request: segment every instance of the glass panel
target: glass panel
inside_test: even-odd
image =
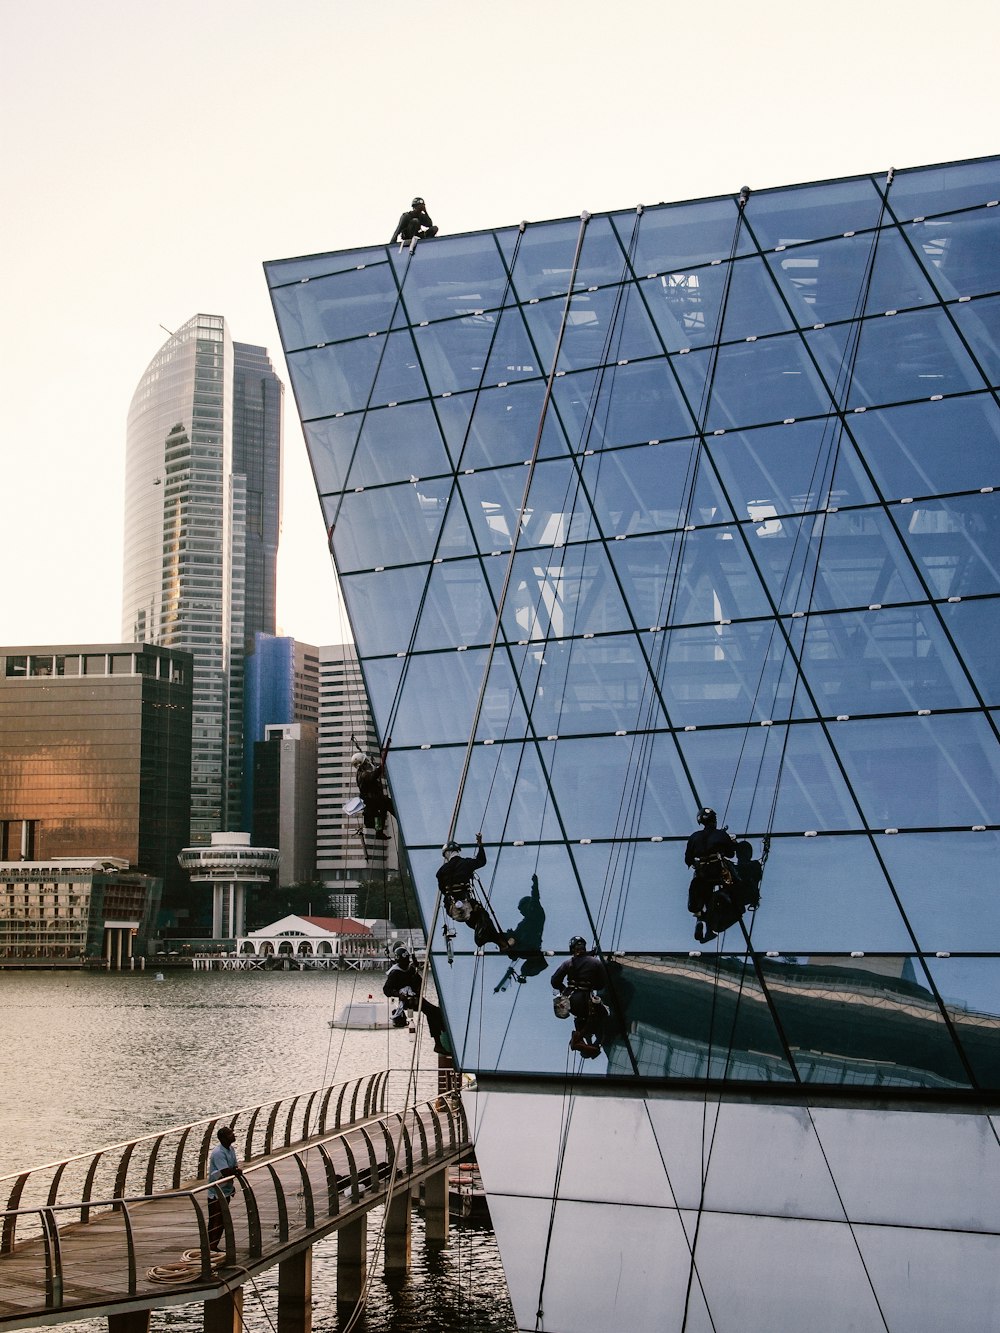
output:
[[[985,495],[963,496],[938,501],[929,500],[895,510],[904,540],[917,561],[934,596],[945,597],[995,592],[1000,583],[1000,493]]]
[[[690,436],[695,426],[669,368],[662,360],[635,363],[617,369],[612,377],[588,370],[556,379],[553,398],[574,451]]]
[[[529,460],[536,436],[546,387],[539,381],[439,399],[435,405],[455,466],[465,468],[488,467]],[[539,456],[543,457],[566,453],[566,447],[557,415],[554,411],[548,411]]]
[[[439,237],[430,245],[419,245],[419,263],[405,263],[403,302],[411,322],[447,319],[466,315],[474,309],[491,310],[504,304],[508,291],[508,279],[494,236],[490,233],[475,235]]]
[[[487,362],[494,342],[497,314],[487,312],[482,314],[471,314],[459,320],[452,320],[414,329],[415,342],[432,394],[449,393],[478,387],[485,382]]]
[[[748,959],[723,955],[716,957],[617,959],[612,966],[614,988],[622,998],[625,1026],[642,1075],[671,1078],[732,1078],[755,1081],[792,1081],[792,1077],[753,966]],[[612,1045],[607,1053],[614,1060],[615,1050]]]
[[[570,460],[539,462],[532,474],[527,506],[522,510],[528,473],[523,466],[486,470],[459,478],[459,486],[468,510],[479,549],[487,553],[496,549],[509,552],[516,535],[521,547],[536,546],[547,547],[584,539],[593,534],[593,520],[586,493],[582,493],[577,470]]]
[[[412,335],[407,329],[389,334],[385,342],[370,401],[375,406],[426,397],[428,391],[414,347]]]
[[[575,286],[615,284],[625,281],[629,276],[626,260],[610,217],[591,217],[586,229]],[[631,215],[622,229],[624,244],[628,246],[637,227],[637,216]]]
[[[724,266],[718,266],[669,272],[640,280],[638,289],[650,313],[667,352],[675,352],[685,348],[698,347],[717,341],[723,289]]]
[[[510,640],[560,638],[570,634],[609,633],[631,629],[632,624],[609,566],[603,546],[593,544],[559,550],[518,552],[507,595],[503,621],[505,635]],[[504,575],[503,561],[491,559],[485,567],[498,596]]]
[[[890,193],[890,201],[894,212],[899,218],[934,214],[986,203],[1000,198],[1000,163],[994,158],[985,161],[954,164],[902,171],[896,175]]]
[[[375,338],[366,338],[321,349],[308,350],[287,354],[286,359],[302,422],[313,418],[357,410],[367,405],[385,337]]]
[[[866,509],[800,518],[787,517],[754,527],[745,527],[754,557],[782,611],[868,606],[874,604],[923,600],[925,593],[885,513],[880,509]]]
[[[671,272],[691,266],[729,257],[737,236],[737,255],[752,253],[755,247],[746,227],[738,226],[740,217],[735,198],[648,208],[642,216],[633,262],[634,271],[639,276]]]
[[[748,722],[788,717],[790,707],[795,717],[814,715],[805,688],[795,689],[796,663],[788,651],[783,633],[771,620],[705,626],[687,630],[675,630],[657,641],[652,651],[662,652],[662,643],[668,643],[665,662],[660,663],[659,678],[671,723],[676,727]],[[801,628],[797,622],[789,628],[801,639]]]
[[[364,419],[362,414],[356,413],[341,417],[331,418],[303,425],[303,432],[316,483],[317,492],[321,495],[339,491],[344,487],[355,451],[355,446],[360,428]]]
[[[1000,965],[998,958],[932,958],[925,961],[939,992],[979,1087],[992,1091],[1000,1091]]]
[[[371,410],[366,415],[349,477],[350,485],[369,486],[448,472],[452,469],[434,415],[428,402],[417,402],[379,410]],[[340,435],[343,440],[342,455],[346,453],[352,425],[356,429],[358,417],[350,417],[324,423],[322,427],[310,427],[309,431],[322,431],[328,438]]]
[[[806,1083],[841,1083],[853,1085],[942,1088],[968,1086],[968,1081],[918,959],[871,955],[861,958],[811,960],[789,956],[779,961],[767,960],[762,964],[767,988],[794,1057],[799,1077]]]
[[[364,656],[400,652],[407,649],[427,574],[425,567],[406,567],[372,574],[340,576],[339,582],[350,616],[359,655]]]
[[[853,415],[848,426],[886,498],[900,498],[971,489],[1000,482],[1000,411],[991,395],[984,393]]]
[[[496,616],[496,608],[489,593],[480,562],[476,560],[451,561],[432,567],[416,643],[416,648],[425,650],[447,646],[490,642]]]
[[[419,654],[410,657],[393,730],[393,742],[398,745],[467,742],[487,658],[485,649],[466,652]],[[523,735],[525,731],[524,710],[516,694],[506,658],[499,658],[491,668],[477,738],[502,737],[509,734]]]
[[[765,257],[800,327],[809,328],[816,324],[855,318],[861,305],[875,237],[874,233],[869,232],[861,235],[809,244],[796,244]]]
[[[536,648],[519,673],[531,700],[532,725],[538,735],[604,732],[645,727],[657,716],[655,697],[649,685],[647,668],[637,640],[630,635],[546,644],[541,662]]]
[[[821,952],[878,951],[910,951],[914,946],[867,836],[774,838],[761,883],[761,906],[753,916],[752,935],[754,949],[799,955]]]
[[[828,504],[843,505],[872,502],[876,497],[838,418],[829,417],[708,438],[706,447],[740,516],[759,520],[766,531],[772,531],[775,515],[822,508]]]
[[[324,509],[328,526],[333,525],[332,539],[339,572],[431,559],[435,552],[437,537],[448,503],[452,482],[446,479],[438,481],[423,480],[418,484],[376,488],[358,493],[348,492],[341,500],[323,499]]]
[[[870,827],[925,827],[984,824],[995,819],[994,795],[1000,780],[1000,746],[983,716],[962,714],[849,721],[836,725],[832,736]]]
[[[725,346],[719,349],[706,424],[707,431],[769,423],[827,412],[831,406],[829,393],[820,380],[805,352],[799,335],[795,334],[748,343]],[[697,401],[701,396],[700,388],[706,370],[708,353],[702,352],[674,360],[686,383],[693,376],[692,389],[698,388]]]
[[[611,554],[637,624],[642,627],[703,622],[717,624],[725,620],[768,614],[770,607],[739,534],[727,528],[706,528],[695,532],[657,537],[634,537],[611,544]],[[681,563],[680,575],[675,573],[679,559]]]
[[[606,951],[653,953],[665,951],[687,952],[692,946],[693,919],[687,909],[689,873],[683,863],[684,842],[680,840],[662,842],[618,840],[574,846],[571,851],[585,895],[598,941]]]
[[[995,210],[982,209],[974,213],[954,216],[913,224],[906,229],[908,237],[942,297],[947,300],[963,296],[974,296],[1000,288],[1000,260],[998,256],[998,232],[1000,217]]]
[[[694,495],[689,500],[696,445],[691,439],[654,445],[640,445],[633,448],[598,451],[583,460],[582,469],[586,486],[593,499],[603,534],[608,537],[675,528],[690,523],[704,524],[730,522],[732,516],[711,466],[703,457],[697,470]]]
[[[734,261],[720,339],[727,342],[742,338],[784,332],[793,327],[793,322],[764,261],[756,256]],[[725,266],[720,266],[714,271],[720,273],[725,281]]]
[[[701,802],[714,807],[733,830],[754,832],[772,827],[776,831],[858,829],[861,820],[822,728],[817,725],[794,725],[789,728],[776,726],[754,727],[744,732],[728,729],[682,733],[679,738],[691,778]]]
[[[864,314],[883,314],[888,310],[895,310],[937,303],[937,296],[898,230],[894,228],[886,228],[879,233],[865,310]],[[856,317],[856,310],[850,313]]]
[[[268,261],[264,265],[269,287],[274,288],[289,283],[301,283],[333,273],[354,269],[362,265],[376,266],[380,263],[388,269],[385,250],[381,247],[370,247],[359,251],[343,251],[275,261]]]
[[[397,304],[398,292],[389,264],[382,263],[325,276],[314,277],[309,283],[298,282],[272,291],[272,297],[284,344],[289,350],[337,341],[388,329]]]
[[[1000,601],[996,597],[939,606],[939,610],[963,660],[985,702],[992,705],[1000,705],[1000,660],[995,647],[1000,641]]]
[[[548,364],[543,357],[540,361],[536,348],[532,346],[519,309],[515,308],[503,311],[490,352],[484,379],[489,384],[505,385],[510,381],[544,375]]]
[[[386,735],[390,726],[398,732],[393,715],[393,704],[404,668],[404,659],[400,657],[385,658],[368,658],[363,661],[362,668],[366,687],[378,735]],[[363,580],[372,576],[358,576]]]
[[[875,845],[887,868],[921,951],[1000,951],[1000,897],[995,890],[996,868],[1000,860],[1000,834],[990,831],[962,833],[906,833],[876,836]]]
[[[952,312],[960,331],[968,343],[989,383],[994,386],[1000,385],[1000,298],[989,298],[951,307]]]
[[[662,349],[634,286],[575,292],[568,314],[557,369],[570,371],[618,361],[659,355]],[[565,307],[563,297],[525,307],[525,313],[544,366],[550,368],[561,326]]]
[[[976,706],[975,697],[933,610],[917,606],[841,615],[809,617],[805,632],[804,671],[822,713],[828,716]]]
[[[945,314],[939,308],[900,313],[892,317],[872,317],[864,321],[847,404],[851,408],[915,399],[925,399],[934,394],[949,394],[982,387],[982,378],[967,355]],[[841,369],[842,353],[831,362],[831,331],[826,330],[820,335],[806,333],[806,338],[828,376],[835,377]]]
[[[581,224],[577,218],[569,220],[529,225],[522,239],[513,270],[513,284],[519,300],[525,303],[532,298],[543,298],[565,293],[568,288]]]
[[[654,737],[620,736],[562,739],[551,765],[554,797],[567,838],[619,838],[623,836],[669,836],[689,832],[689,811],[696,808],[688,779],[683,771],[673,737],[662,732]]]
[[[849,230],[856,231],[878,225],[882,199],[870,178],[862,178],[752,194],[747,210],[748,222],[762,249],[823,237],[835,236]]]

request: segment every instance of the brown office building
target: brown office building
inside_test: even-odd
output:
[[[0,648],[0,862],[52,861],[67,858],[120,858],[134,870],[163,880],[163,902],[167,923],[186,915],[191,893],[176,856],[189,839],[192,730],[192,657],[188,652],[142,644],[106,644]]]

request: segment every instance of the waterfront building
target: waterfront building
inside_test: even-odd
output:
[[[179,864],[189,874],[192,885],[205,884],[212,888],[212,919],[211,938],[216,941],[232,939],[245,934],[245,899],[247,886],[273,885],[280,858],[278,848],[252,846],[249,834],[244,832],[212,833],[210,845],[184,848],[178,856]]]
[[[108,968],[134,966],[133,959],[149,952],[149,939],[154,929],[162,884],[159,878],[136,873],[125,859],[110,857],[70,857],[45,860],[0,860],[0,968],[61,967],[103,961]]]
[[[399,872],[398,841],[394,820],[389,822],[390,842],[384,842],[365,834],[359,817],[347,813],[343,807],[359,796],[350,757],[359,749],[377,758],[380,746],[354,644],[339,644],[319,648],[319,726],[317,783],[317,876],[329,887],[340,892],[349,892],[365,880]]]
[[[194,657],[194,706],[190,839],[203,846],[212,832],[240,826],[243,758],[244,660],[257,632],[275,633],[275,566],[280,523],[281,408],[283,388],[263,348],[233,342],[223,317],[199,313],[166,341],[142,375],[129,410],[126,452],[123,625],[135,641],[188,650]]]
[[[425,924],[438,914],[435,875],[444,839],[486,840],[482,895],[504,928],[514,926],[534,873],[544,914],[543,952],[517,970],[458,923],[454,940],[431,937],[435,978],[460,1068],[477,1076],[468,1109],[519,1328],[814,1329],[984,1330],[996,1320],[1000,1156],[994,1115],[1000,1090],[999,705],[1000,519],[1000,159],[991,158],[444,237],[409,248],[379,247],[272,262],[265,269],[376,729],[392,736],[393,794]],[[761,905],[714,940],[693,939],[684,851],[699,808],[709,804],[764,864]],[[594,942],[608,969],[607,1015],[595,1059],[567,1048],[568,1026],[552,1016],[550,977],[576,934]]]
[[[280,853],[278,885],[287,886],[311,882],[315,878],[316,817],[317,727],[314,722],[265,726],[264,740],[255,743],[253,776],[254,796],[252,832],[254,843],[278,847]]]
[[[0,860],[37,862],[69,858],[111,858],[164,884],[163,906],[171,913],[182,910],[187,886],[175,860],[187,837],[190,803],[192,710],[192,657],[186,651],[136,643],[0,647]]]
[[[332,965],[369,965],[385,958],[385,951],[368,925],[351,919],[291,914],[267,926],[239,937],[236,941],[237,955],[252,957],[325,961]]]

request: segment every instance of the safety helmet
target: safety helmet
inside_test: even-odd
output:
[[[409,962],[411,954],[408,948],[404,943],[400,942],[393,947],[393,957],[396,963],[404,965]]]
[[[424,207],[425,203],[424,199],[419,196],[415,196],[412,201],[411,207],[415,208],[420,207]]]
[[[352,766],[356,768],[365,763],[367,756],[361,752],[356,752],[352,755],[351,762]]]
[[[462,851],[461,845],[454,840],[451,840],[442,847],[442,855],[447,858]]]
[[[586,949],[586,942],[584,938],[577,935],[572,937],[569,942],[569,952],[574,952],[576,948]]]
[[[715,811],[708,807],[698,810],[697,819],[698,824],[703,826],[716,825],[717,821],[717,816]]]

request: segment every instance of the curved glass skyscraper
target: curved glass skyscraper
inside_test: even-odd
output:
[[[1000,160],[988,159],[582,218],[267,264],[267,277],[378,731],[394,739],[388,769],[458,1064],[478,1076],[469,1111],[520,1328],[528,1329],[984,1329],[995,1320],[1000,1232],[997,1096],[1000,1091],[1000,671],[996,668],[1000,590]],[[705,942],[689,910],[685,843],[704,804],[764,862],[761,903]],[[480,897],[516,948],[504,955],[456,922],[445,940],[435,874],[448,836],[469,845],[481,829],[487,850]],[[552,1016],[550,979],[576,934],[593,943],[608,975],[598,1054],[567,1046],[568,1026]]]
[[[243,745],[243,660],[256,632],[274,633],[276,556],[280,521],[281,385],[263,348],[233,343],[223,317],[199,314],[187,322],[161,348],[141,378],[129,410],[126,460],[123,624],[134,641],[187,649],[195,656],[194,679],[191,841],[206,844],[211,832],[239,828]]]

